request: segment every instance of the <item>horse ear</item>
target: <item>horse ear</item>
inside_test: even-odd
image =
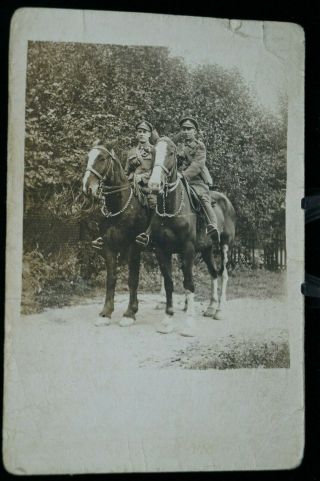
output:
[[[160,136],[155,128],[154,128],[151,133],[150,139],[150,143],[154,145],[156,144],[160,137]]]
[[[96,138],[98,139],[95,139],[93,143],[93,147],[95,147],[99,145],[100,145],[101,142],[100,139]]]

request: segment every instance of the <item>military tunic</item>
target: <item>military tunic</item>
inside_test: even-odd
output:
[[[152,173],[155,157],[155,149],[148,141],[147,143],[139,145],[129,150],[127,157],[125,172],[128,177],[129,182],[133,180],[133,176],[138,174],[140,177],[139,183],[142,185],[144,191],[147,196],[148,204],[150,209],[154,209],[156,205],[156,195],[149,192],[148,183]]]
[[[212,185],[212,180],[209,172],[206,166],[206,149],[204,143],[199,140],[195,139],[191,141],[186,140],[177,144],[177,152],[178,170],[183,173],[184,176],[201,198],[203,195],[207,196],[209,192],[209,185]]]
[[[147,184],[151,176],[155,155],[155,150],[153,146],[148,142],[146,144],[142,144],[137,146],[130,149],[128,153],[126,162],[125,171],[129,179],[132,180],[134,174],[139,174],[141,178],[142,184]]]

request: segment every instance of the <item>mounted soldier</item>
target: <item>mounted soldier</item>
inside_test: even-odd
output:
[[[127,156],[125,172],[130,182],[133,180],[134,174],[140,183],[147,185],[152,171],[154,160],[154,147],[151,145],[150,140],[152,134],[153,128],[152,124],[147,121],[141,121],[136,124],[136,137],[138,141],[138,145],[130,149]]]
[[[173,138],[177,147],[177,157],[178,169],[181,175],[185,178],[188,183],[197,194],[206,217],[206,233],[211,237],[214,242],[220,242],[216,215],[211,204],[211,198],[209,188],[212,184],[212,179],[210,174],[206,165],[206,149],[204,143],[195,137],[199,130],[198,122],[190,116],[185,116],[180,121],[180,131],[178,135]],[[136,242],[145,246],[148,246],[151,229],[150,224],[147,231],[136,237]]]
[[[151,123],[145,120],[142,120],[135,125],[136,137],[138,144],[130,149],[127,154],[126,164],[124,171],[131,185],[136,184],[139,186],[139,190],[146,196],[146,203],[143,205],[147,205],[151,211],[156,207],[156,196],[149,191],[148,182],[152,172],[154,162],[155,152],[154,146],[150,142],[150,138],[155,139],[159,136]],[[103,237],[99,236],[96,240],[92,241],[92,245],[96,250],[101,250],[103,245]]]
[[[181,141],[177,143],[177,156],[178,170],[197,194],[206,217],[207,224],[206,231],[215,241],[219,241],[219,235],[216,216],[211,204],[211,199],[209,189],[212,185],[212,179],[210,174],[206,165],[206,148],[203,142],[196,138],[199,128],[198,122],[190,116],[186,116],[179,121],[180,129]]]

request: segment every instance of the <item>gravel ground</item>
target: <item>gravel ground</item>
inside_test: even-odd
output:
[[[7,375],[11,378],[5,390],[4,456],[6,468],[16,474],[63,474],[67,473],[219,470],[223,468],[238,469],[244,466],[251,469],[290,466],[300,456],[301,444],[297,438],[296,422],[302,422],[293,381],[289,381],[292,369],[276,369],[289,367],[289,345],[284,302],[277,300],[234,299],[228,302],[224,320],[217,321],[202,316],[206,305],[196,301],[197,336],[190,338],[179,335],[184,323],[183,296],[176,296],[175,331],[167,335],[156,333],[156,325],[165,313],[154,308],[160,295],[142,294],[136,323],[128,328],[117,325],[126,306],[127,295],[117,294],[116,309],[110,326],[95,326],[103,299],[74,299],[75,305],[20,317],[12,328],[15,334],[7,339],[8,358]],[[279,448],[280,444],[290,454],[287,461]]]
[[[174,332],[167,334],[156,333],[155,325],[162,319],[163,311],[155,309],[159,294],[144,294],[140,298],[139,310],[135,324],[129,327],[120,327],[118,323],[126,307],[127,301],[127,294],[117,294],[116,299],[116,308],[109,326],[95,326],[102,303],[100,299],[82,299],[80,304],[58,309],[49,309],[43,313],[32,315],[22,316],[22,327],[19,333],[22,342],[20,353],[30,349],[35,338],[37,339],[37,349],[32,349],[31,357],[37,362],[43,362],[43,352],[57,356],[65,357],[71,338],[73,346],[77,346],[83,359],[92,356],[92,352],[99,353],[99,360],[109,368],[122,369],[140,367],[199,369],[213,368],[217,369],[263,367],[289,367],[289,353],[288,334],[284,306],[279,300],[236,299],[228,302],[223,321],[202,317],[207,304],[196,301],[196,337],[188,338],[179,335],[184,323],[183,296],[176,295],[175,299]]]

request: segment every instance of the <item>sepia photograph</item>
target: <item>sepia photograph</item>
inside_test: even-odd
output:
[[[285,231],[287,93],[280,77],[275,89],[260,97],[238,68],[198,62],[173,55],[168,48],[41,42],[30,42],[28,46],[24,195],[24,248],[22,314],[29,316],[49,308],[53,321],[62,322],[74,317],[73,329],[79,330],[79,322],[111,327],[98,335],[123,336],[127,339],[126,360],[122,352],[119,361],[148,365],[194,368],[289,367],[288,331],[280,313],[285,293],[286,258]],[[199,340],[176,341],[161,358],[150,338],[166,347],[168,339],[159,339],[155,333],[169,334],[174,331]],[[141,334],[140,346],[131,347],[130,333],[119,332],[118,327],[136,326]],[[252,307],[257,311],[255,317],[247,316]],[[273,323],[268,318],[270,309],[274,310]],[[110,351],[111,362],[115,362],[115,354]],[[215,323],[226,318],[229,322]]]
[[[11,27],[10,91],[12,106],[10,120],[9,151],[8,198],[13,210],[9,211],[7,255],[17,261],[7,285],[4,421],[5,461],[9,471],[18,474],[45,474],[283,468],[297,465],[303,448],[303,312],[299,281],[303,268],[303,219],[298,207],[303,186],[303,77],[303,31],[293,24],[108,12],[84,12],[86,29],[78,28],[82,11],[23,9],[16,14]],[[248,407],[245,395],[254,374],[260,377]],[[242,399],[223,417],[237,385]],[[270,420],[279,426],[278,416],[284,423],[281,434],[270,429]],[[246,429],[235,427],[241,411]],[[187,385],[190,399],[179,409]],[[265,413],[256,412],[261,402]],[[21,39],[16,31],[22,25]],[[125,23],[128,30],[118,29]]]

